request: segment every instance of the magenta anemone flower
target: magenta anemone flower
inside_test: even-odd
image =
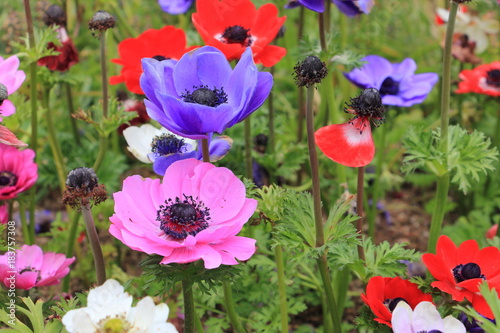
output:
[[[66,258],[64,254],[59,254],[52,252],[43,253],[41,248],[36,245],[24,245],[14,253],[10,251],[3,255],[0,255],[0,280],[8,289],[13,285],[18,289],[28,290],[34,287],[50,286],[60,283],[60,280],[70,272],[69,266],[75,261],[75,257],[70,258]]]
[[[38,176],[37,171],[37,165],[34,161],[35,153],[32,149],[19,150],[15,147],[0,143],[0,200],[8,200],[17,197],[18,193],[22,192],[30,188],[36,181]]]
[[[18,70],[19,64],[19,60],[16,56],[12,56],[4,60],[1,56],[0,59],[0,121],[2,120],[2,116],[9,116],[15,113],[16,108],[7,98],[19,88],[25,79],[25,75],[24,71]]]
[[[143,178],[137,175],[126,178],[121,191],[114,194],[115,206],[115,213],[111,218],[110,233],[132,249],[150,254],[156,254],[164,257],[160,264],[193,262],[202,259],[206,269],[216,268],[222,265],[237,265],[237,260],[247,260],[255,253],[255,239],[236,236],[255,211],[257,204],[256,200],[247,198],[244,184],[227,168],[219,167],[193,159],[187,159],[175,162],[167,169],[162,183],[159,179]]]

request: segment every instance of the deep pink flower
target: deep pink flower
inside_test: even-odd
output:
[[[30,188],[36,181],[38,176],[37,171],[37,166],[34,162],[35,153],[32,149],[19,150],[15,147],[0,143],[0,200],[8,200],[17,197],[17,194]]]
[[[237,260],[248,260],[255,251],[255,240],[250,238],[235,236],[256,210],[257,200],[247,198],[244,184],[227,168],[219,167],[193,159],[186,159],[174,163],[167,169],[163,181],[135,176],[128,177],[123,184],[123,190],[114,194],[115,206],[115,213],[111,218],[110,233],[132,249],[150,254],[157,254],[164,257],[160,264],[187,263],[202,259],[207,269],[218,268],[221,264],[228,265],[238,264]]]
[[[18,70],[19,64],[19,60],[16,56],[12,56],[4,60],[1,56],[0,59],[0,121],[2,121],[2,116],[9,116],[15,113],[16,107],[5,97],[10,95],[16,91],[21,85],[25,79],[25,75],[24,71]]]
[[[52,252],[43,253],[40,247],[36,245],[23,245],[20,249],[16,251],[14,256],[12,252],[8,252],[4,255],[0,255],[0,280],[9,289],[13,283],[17,289],[29,290],[34,287],[49,286],[60,283],[60,280],[70,272],[69,265],[74,262],[75,257],[70,258],[66,258],[64,254],[59,254]]]

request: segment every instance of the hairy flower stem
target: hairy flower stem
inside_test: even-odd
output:
[[[57,175],[59,182],[59,186],[62,194],[66,188],[65,184],[66,180],[66,174],[67,174],[63,159],[63,156],[59,142],[57,138],[56,131],[54,126],[52,110],[50,106],[49,99],[50,89],[49,84],[44,82],[43,85],[48,87],[43,90],[43,96],[42,103],[44,108],[46,112],[47,130],[49,144],[51,148]]]
[[[251,127],[251,116],[248,116],[244,121],[244,139],[245,145],[244,149],[245,155],[245,168],[246,172],[245,174],[246,178],[250,179],[251,180],[253,179],[252,156],[252,150]]]
[[[378,152],[375,163],[375,176],[374,180],[372,193],[371,197],[372,201],[368,209],[367,215],[369,230],[369,236],[373,239],[375,236],[375,225],[377,213],[377,204],[380,197],[381,192],[380,187],[380,180],[382,171],[382,167],[385,155],[384,150],[386,145],[387,129],[386,131],[387,125],[379,127],[379,129],[382,133],[381,134],[381,138],[377,150]]]
[[[108,144],[108,137],[103,135],[100,135],[100,142],[99,151],[93,166],[94,171],[97,173],[103,161],[107,150]]]
[[[224,300],[227,314],[228,314],[229,319],[233,328],[234,332],[239,333],[245,333],[246,331],[243,327],[238,317],[234,307],[234,301],[233,299],[231,286],[228,281],[223,281]]]
[[[193,282],[183,279],[182,281],[182,285],[184,301],[184,314],[185,318],[184,321],[184,333],[195,333],[195,311],[193,293]]]
[[[37,66],[36,59],[31,59],[29,75],[30,81],[30,96],[31,118],[31,134],[30,147],[35,153],[34,162],[36,162],[38,156],[37,152],[38,148],[38,133],[37,128],[38,124],[37,101]],[[30,220],[29,229],[29,238],[33,242],[28,245],[34,244],[35,234],[34,228],[35,224],[35,214],[36,192],[36,183],[29,191],[30,202],[29,211]],[[28,0],[23,0],[25,12],[29,43],[31,48],[35,48],[35,39],[33,25],[33,21],[31,12],[30,1]]]
[[[86,228],[87,234],[91,248],[94,259],[95,268],[96,270],[97,284],[102,285],[106,281],[106,277],[105,264],[97,232],[89,203],[81,204],[81,210],[83,218]]]
[[[356,206],[357,214],[359,218],[356,223],[357,232],[362,240],[363,232],[364,211],[363,206],[364,184],[364,173],[365,167],[358,167],[357,187],[356,202]],[[358,255],[360,259],[365,260],[364,249],[362,245],[358,245],[357,250],[358,248]]]
[[[445,213],[445,208],[448,196],[449,183],[450,179],[448,171],[447,159],[448,157],[448,131],[450,100],[451,72],[451,61],[452,57],[451,52],[453,35],[458,7],[457,3],[453,2],[450,5],[450,9],[446,33],[443,57],[441,100],[441,120],[440,143],[439,149],[443,154],[443,169],[447,171],[444,175],[438,176],[437,183],[435,208],[432,217],[427,251],[430,253],[435,253],[437,240],[441,233],[441,229]]]
[[[201,139],[202,150],[203,162],[210,162],[210,158],[209,145],[208,139]]]
[[[324,228],[322,219],[319,174],[319,166],[314,135],[314,122],[313,107],[312,109],[315,85],[311,85],[307,88],[306,105],[306,125],[311,172],[313,187],[312,192],[314,207],[314,212],[316,236],[316,247],[321,247],[325,244],[324,237]],[[341,332],[341,328],[334,295],[325,252],[317,260],[323,284],[326,294],[327,301],[334,328],[334,332]]]
[[[80,216],[77,211],[73,211],[73,213],[71,217],[70,226],[66,251],[66,257],[69,258],[73,256],[74,252],[74,247],[77,236],[78,224]],[[68,275],[66,275],[63,281],[62,291],[65,292],[69,292],[69,287],[71,270]]]
[[[285,274],[285,270],[283,256],[283,249],[281,245],[278,245],[274,248],[275,252],[275,259],[277,267],[278,286],[279,294],[280,313],[281,319],[281,333],[288,333],[289,329],[288,328],[288,308],[286,292]]]
[[[18,200],[19,205],[19,209],[21,221],[23,236],[24,243],[28,245],[33,245],[34,243],[34,239],[31,234],[28,222],[26,218],[26,208],[24,203],[22,200]]]
[[[326,51],[327,46],[326,45],[325,26],[325,20],[324,13],[318,13],[319,32],[320,38],[321,49],[322,51]]]
[[[100,53],[101,71],[102,83],[103,105],[103,118],[107,118],[108,114],[108,81],[107,77],[106,54],[106,47],[105,43],[106,39],[106,35],[107,31],[106,31],[102,33],[100,40]]]
[[[80,143],[80,138],[79,136],[77,123],[75,118],[72,116],[74,111],[74,107],[71,89],[71,87],[69,83],[64,83],[66,93],[67,103],[67,109],[68,111],[72,129],[73,135],[75,142],[79,147]]]

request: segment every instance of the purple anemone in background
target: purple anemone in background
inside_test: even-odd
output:
[[[173,15],[183,14],[188,11],[194,2],[194,0],[159,0],[158,2],[162,10],[167,13]]]
[[[170,59],[161,61],[151,58],[146,58],[142,60],[143,73],[140,80],[140,85],[146,96],[145,104],[150,117],[175,134],[195,140],[209,138],[211,133],[216,132],[220,134],[226,129],[243,120],[260,107],[268,96],[273,84],[273,77],[269,72],[259,72],[254,62],[251,48],[247,48],[236,66],[232,69],[224,54],[214,47],[206,46],[187,53],[178,61]]]
[[[372,88],[378,89],[384,105],[391,105],[403,107],[408,107],[423,102],[439,79],[438,74],[434,73],[430,73],[414,74],[417,68],[415,61],[410,58],[406,58],[400,63],[392,64],[385,58],[375,55],[370,55],[360,59],[366,63],[363,67],[355,69],[348,73],[344,73],[345,77],[357,86],[363,89]]]
[[[363,13],[368,14],[371,10],[374,4],[374,0],[331,0],[338,8],[342,13],[349,17],[353,17]],[[290,0],[285,6],[285,8],[294,8],[302,5],[303,6],[313,11],[323,13],[325,6],[325,0]]]

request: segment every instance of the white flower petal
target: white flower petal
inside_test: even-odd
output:
[[[391,322],[394,333],[414,333],[413,328],[412,322],[413,312],[410,306],[404,301],[400,301],[397,305],[392,314],[392,318]]]
[[[451,316],[447,316],[443,321],[444,327],[443,332],[450,333],[466,333],[466,329],[463,323],[457,319]]]
[[[434,305],[430,302],[423,301],[419,303],[415,308],[413,314],[413,328],[416,332],[436,330],[443,331],[443,324],[442,319],[439,313]]]

